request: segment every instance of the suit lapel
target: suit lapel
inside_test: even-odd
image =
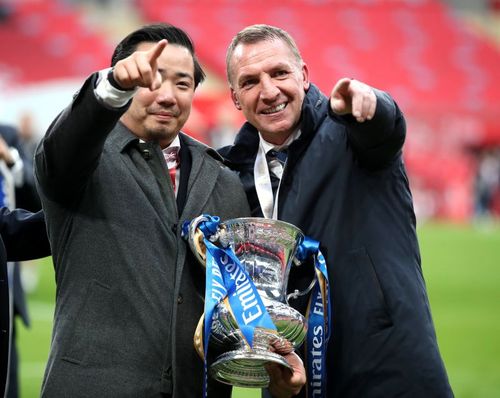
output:
[[[115,157],[121,164],[117,170],[121,170],[125,167],[145,195],[147,202],[153,204],[154,210],[157,214],[160,221],[166,229],[170,229],[171,225],[177,218],[177,207],[175,202],[173,189],[168,176],[168,170],[161,151],[158,145],[147,143],[139,145],[137,137],[130,132],[127,128],[118,122],[117,126],[110,135],[109,140],[109,147],[111,152],[118,152]],[[171,196],[172,200],[168,200]]]
[[[181,220],[190,219],[202,214],[208,200],[211,195],[214,188],[221,169],[217,162],[209,160],[207,152],[209,148],[184,134],[180,133],[182,145],[186,145],[191,155],[191,171],[189,176],[185,206],[182,212]]]
[[[184,143],[181,146],[179,155],[181,160],[180,165],[180,175],[179,184],[176,201],[179,214],[182,214],[186,201],[189,177],[191,173],[192,158],[188,145]]]
[[[175,222],[178,213],[173,191],[169,180],[168,171],[161,150],[158,145],[148,143],[139,150],[138,138],[119,122],[108,139],[110,151],[119,152],[119,159],[130,173],[146,196],[149,202],[155,204],[155,209],[166,228],[170,228],[169,222]],[[222,166],[215,161],[210,161],[207,151],[209,147],[180,132],[181,146],[186,145],[191,158],[191,169],[189,174],[184,208],[180,220],[191,219],[202,214],[213,191]],[[145,155],[144,150],[149,150],[149,156]],[[161,202],[164,206],[158,206]]]

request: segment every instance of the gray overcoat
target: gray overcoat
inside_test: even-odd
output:
[[[187,197],[183,211],[179,214],[163,155],[158,145],[150,145],[149,156],[144,156],[137,139],[119,120],[126,107],[117,110],[107,109],[96,100],[93,92],[96,76],[92,75],[86,82],[71,104],[53,123],[37,149],[35,170],[46,218],[49,237],[52,247],[57,287],[52,342],[41,393],[45,397],[134,397],[160,397],[162,393],[172,393],[174,398],[201,397],[202,391],[203,363],[193,348],[193,333],[203,309],[205,281],[204,269],[193,257],[181,235],[181,223],[204,213],[220,216],[222,220],[249,215],[247,200],[238,178],[213,157],[219,157],[213,150],[181,133],[181,143],[188,148],[192,160],[187,187]],[[230,388],[211,381],[208,396],[221,397],[230,396]]]

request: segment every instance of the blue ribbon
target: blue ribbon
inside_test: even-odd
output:
[[[204,392],[206,398],[207,382],[207,351],[215,307],[222,301],[227,298],[232,312],[248,344],[252,347],[254,330],[257,326],[274,330],[276,329],[251,279],[232,250],[228,248],[221,249],[209,241],[209,237],[217,232],[221,220],[217,217],[203,215],[202,220],[197,227],[203,232],[206,249],[206,282],[205,305],[204,344],[204,371],[205,375]],[[296,258],[302,262],[314,256],[316,282],[313,288],[307,310],[308,328],[306,342],[307,397],[326,396],[326,381],[327,377],[326,360],[327,347],[331,332],[331,308],[328,275],[326,264],[324,257],[319,249],[319,242],[306,236],[297,249]],[[182,234],[186,239],[189,235],[190,220],[183,223]]]
[[[209,241],[209,237],[217,232],[220,221],[218,217],[203,215],[202,220],[197,226],[204,235],[204,243],[206,247],[206,284],[205,297],[204,350],[204,397],[206,396],[207,384],[207,357],[208,345],[213,319],[213,314],[216,307],[221,301],[227,298],[231,311],[247,343],[253,348],[254,329],[258,327],[274,330],[276,329],[253,282],[235,254],[230,248],[219,248]],[[186,221],[182,228],[182,234],[186,239],[189,235],[189,228],[190,222]]]
[[[210,282],[209,277],[211,277],[211,287],[212,292],[207,292],[216,298],[212,303],[217,305],[222,292],[220,282],[222,280],[225,290],[227,298],[234,317],[248,344],[253,348],[254,328],[259,327],[274,330],[276,329],[254,284],[247,272],[231,249],[221,249],[205,239],[205,243],[207,248],[207,264],[210,264],[211,272],[211,276],[207,272],[207,282]],[[213,294],[216,287],[220,289],[218,294]],[[204,305],[207,306],[207,299]]]
[[[319,242],[307,237],[298,248],[296,256],[299,261],[303,261],[312,256],[315,258],[315,266],[316,282],[312,290],[307,312],[308,326],[306,345],[306,364],[307,380],[306,393],[307,397],[325,397],[327,389],[326,383],[327,379],[326,357],[328,344],[331,332],[331,308],[328,277],[326,262],[319,248]]]

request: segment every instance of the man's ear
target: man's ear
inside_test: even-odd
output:
[[[234,104],[237,109],[240,110],[242,109],[240,104],[237,98],[235,91],[231,88],[231,97]]]
[[[303,77],[303,86],[305,91],[307,91],[309,89],[310,83],[309,78],[309,74],[307,64],[303,63],[301,72]]]

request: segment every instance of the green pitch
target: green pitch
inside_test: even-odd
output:
[[[453,389],[457,398],[495,398],[500,396],[500,286],[500,225],[466,226],[455,226],[443,224],[426,224],[419,229],[424,274],[426,281],[439,343]],[[21,361],[21,398],[39,397],[40,386],[49,347],[55,290],[53,272],[50,258],[26,264],[27,275],[39,275],[36,287],[29,296],[29,305],[33,328],[27,330],[17,324]],[[233,396],[237,398],[256,398],[261,395],[255,390],[237,389]]]

